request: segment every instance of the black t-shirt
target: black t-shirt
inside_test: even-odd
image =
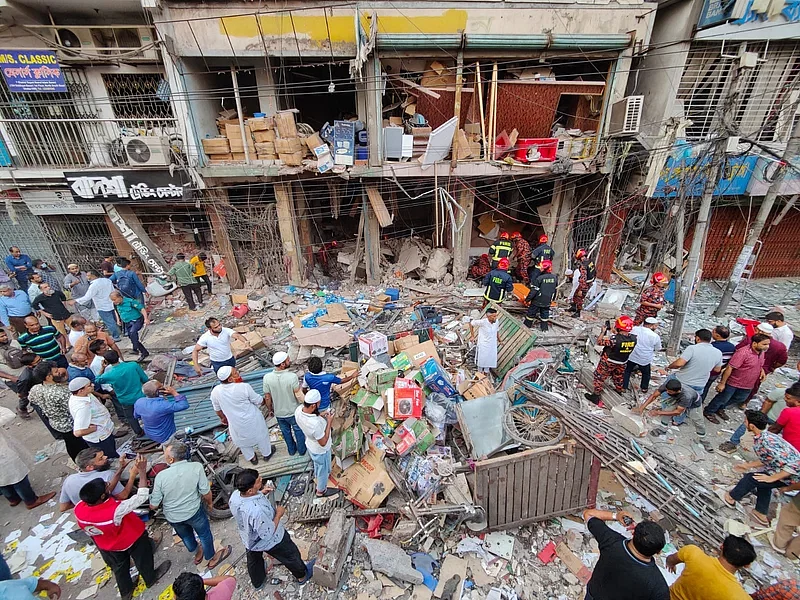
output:
[[[48,296],[44,294],[40,294],[33,299],[32,307],[37,310],[43,310],[53,316],[53,319],[61,321],[69,318],[71,314],[66,308],[63,303],[66,299],[65,295],[59,291],[55,291],[52,295]]]
[[[637,341],[637,335],[628,333],[616,333],[610,337],[611,345],[604,348],[604,352],[609,359],[617,363],[626,363],[634,349]]]
[[[626,538],[610,528],[600,519],[593,517],[587,523],[588,529],[598,542],[600,557],[595,567],[587,589],[593,600],[669,600],[670,595],[668,586],[654,560],[644,563],[633,556],[626,546]]]

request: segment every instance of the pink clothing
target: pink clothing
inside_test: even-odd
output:
[[[206,599],[209,600],[231,600],[236,586],[236,580],[232,577],[224,580],[220,583],[213,587],[207,592]]]
[[[759,381],[765,358],[764,353],[755,353],[750,345],[737,349],[727,366],[732,368],[732,372],[727,381],[727,385],[737,388],[744,389],[752,389]]]
[[[781,433],[784,439],[797,449],[800,450],[800,406],[798,407],[787,407],[782,410],[776,422],[782,429]]]

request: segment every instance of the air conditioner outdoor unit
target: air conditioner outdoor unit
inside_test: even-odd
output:
[[[76,56],[82,51],[88,51],[93,54],[101,54],[109,56],[121,56],[127,61],[145,60],[150,61],[159,61],[159,53],[157,45],[137,53],[131,51],[154,43],[154,34],[152,29],[147,27],[137,27],[74,28],[64,27],[55,29],[54,41],[58,42],[67,49],[61,50],[66,56]]]
[[[122,137],[123,146],[130,166],[167,166],[171,163],[169,138],[166,136],[142,136],[138,137]]]
[[[635,135],[639,133],[643,108],[644,96],[629,96],[620,101],[613,104],[611,110],[611,114],[609,128],[609,134],[618,136]]]

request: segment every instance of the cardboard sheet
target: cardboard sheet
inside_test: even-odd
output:
[[[301,346],[318,346],[330,348],[339,348],[347,345],[353,341],[352,337],[344,328],[334,325],[328,325],[314,328],[294,328],[293,333],[295,338]]]

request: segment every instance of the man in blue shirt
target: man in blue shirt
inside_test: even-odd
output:
[[[309,372],[305,374],[304,379],[307,388],[319,391],[321,398],[319,406],[319,411],[324,411],[328,410],[331,404],[331,385],[345,383],[356,377],[357,372],[352,374],[348,377],[342,378],[332,374],[323,372],[322,367],[322,360],[318,357],[311,357],[308,362],[308,366]]]
[[[61,590],[58,585],[48,580],[33,576],[20,579],[11,579],[0,581],[0,599],[17,600],[41,600],[40,592],[45,592],[48,598],[52,600],[58,600],[61,595]]]
[[[179,393],[172,387],[165,387],[160,381],[150,380],[141,387],[145,397],[140,398],[135,402],[133,415],[136,419],[141,419],[145,435],[153,441],[166,445],[176,433],[174,414],[189,409],[189,404],[185,395]],[[171,400],[165,396],[172,396]]]
[[[27,330],[25,326],[25,317],[32,315],[32,311],[30,300],[25,292],[20,290],[13,290],[9,284],[0,284],[0,322],[7,327],[13,327],[18,334],[24,334]]]
[[[88,365],[88,357],[84,352],[74,351],[71,355],[69,365],[67,368],[67,372],[69,380],[70,381],[78,377],[87,377],[93,384],[95,380],[95,375],[91,368]]]
[[[8,269],[16,279],[20,290],[27,290],[28,286],[28,279],[34,271],[32,262],[29,256],[21,253],[20,247],[12,246],[9,249],[10,255],[5,258],[5,263]]]

